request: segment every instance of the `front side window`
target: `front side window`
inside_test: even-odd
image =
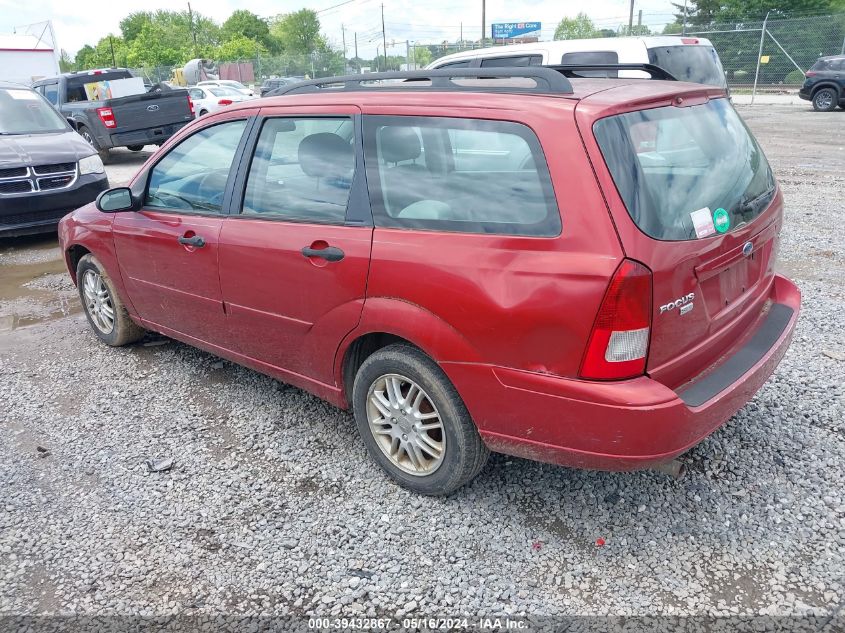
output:
[[[726,99],[714,99],[705,104],[688,107],[663,107],[626,113],[599,120],[593,126],[595,136],[614,181],[632,219],[643,232],[656,239],[677,241],[697,239],[734,229],[752,221],[769,205],[775,193],[775,183],[766,158],[737,113]]]
[[[51,104],[56,105],[58,102],[58,83],[53,83],[42,86],[43,94]]]
[[[326,118],[273,118],[267,120],[262,128],[248,175],[242,210],[242,215],[301,222],[328,223],[344,223],[355,168],[353,124],[350,117]]]
[[[453,118],[385,116],[365,116],[365,152],[371,198],[376,225],[387,227],[530,236],[556,236],[561,232],[561,222],[545,158],[535,134],[526,126],[511,122]]]
[[[207,127],[191,135],[176,146],[151,169],[145,207],[161,208],[191,213],[221,213],[225,189],[235,155],[246,125],[246,120],[237,120]]]

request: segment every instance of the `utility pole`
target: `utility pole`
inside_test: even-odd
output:
[[[642,21],[643,11],[644,10],[640,9],[638,15],[638,20],[637,24],[639,28],[640,27],[642,26]],[[640,33],[641,33],[641,31],[637,31]]]
[[[112,62],[112,68],[116,68],[115,54],[114,52],[113,41],[113,37],[110,33],[109,38],[109,40],[111,52]]]
[[[387,68],[387,56],[386,37],[384,17],[384,5],[382,2],[381,9],[382,24],[383,40],[383,48],[385,60],[385,71]]]
[[[628,31],[628,35],[631,36],[632,34],[633,23],[634,5],[635,0],[630,0],[630,9],[629,16]]]
[[[482,48],[485,42],[486,36],[486,0],[482,0],[482,10],[481,43]]]
[[[193,43],[193,54],[196,55],[197,53],[197,40],[196,33],[194,27],[192,15],[192,11],[190,2],[187,3],[188,8],[189,18],[189,25],[192,37]]]
[[[462,20],[460,23],[460,38],[459,40],[462,44],[463,40],[463,35]]]
[[[342,31],[343,52],[344,58],[344,74],[346,71],[347,62],[346,64],[347,57],[347,50],[345,36],[345,27],[343,24],[341,25]]]
[[[406,70],[412,70],[411,66],[410,57],[410,41],[406,39]]]
[[[360,65],[358,61],[358,57],[357,36],[357,32],[354,32],[354,44],[355,56],[356,64],[358,64],[358,69],[360,72]]]

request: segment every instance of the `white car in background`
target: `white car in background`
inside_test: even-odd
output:
[[[251,100],[258,97],[245,95],[238,91],[228,87],[213,85],[199,85],[188,88],[189,95],[192,102],[194,112],[197,117],[213,112],[215,112],[226,106],[233,104]]]
[[[213,86],[228,87],[248,96],[255,96],[254,91],[238,81],[234,80],[205,80],[197,83],[198,86]]]

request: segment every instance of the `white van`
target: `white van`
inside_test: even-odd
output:
[[[544,65],[572,65],[646,63],[661,67],[679,80],[726,87],[726,77],[719,57],[709,40],[697,37],[665,36],[644,36],[565,40],[501,46],[463,51],[439,58],[427,66],[427,69],[465,67],[494,67]],[[618,71],[621,76],[631,75],[636,77],[636,71]],[[616,76],[615,71],[593,73],[602,76]]]

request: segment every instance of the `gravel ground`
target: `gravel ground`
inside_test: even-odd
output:
[[[682,458],[689,470],[678,482],[652,472],[620,474],[577,471],[496,455],[474,483],[445,499],[419,498],[391,484],[368,459],[350,416],[305,393],[176,342],[151,336],[142,344],[114,350],[97,343],[80,313],[0,334],[0,615],[57,613],[163,615],[227,614],[406,615],[745,615],[818,616],[814,624],[840,627],[845,596],[845,424],[843,315],[845,311],[845,208],[845,133],[840,114],[818,115],[801,108],[741,109],[766,150],[787,196],[787,219],[780,256],[783,268],[798,281],[804,294],[803,313],[790,350],[771,380],[729,423]],[[30,291],[67,293],[68,287],[50,272],[30,283]],[[26,254],[8,246],[0,254],[4,270]],[[147,460],[173,460],[170,470],[150,472]]]

